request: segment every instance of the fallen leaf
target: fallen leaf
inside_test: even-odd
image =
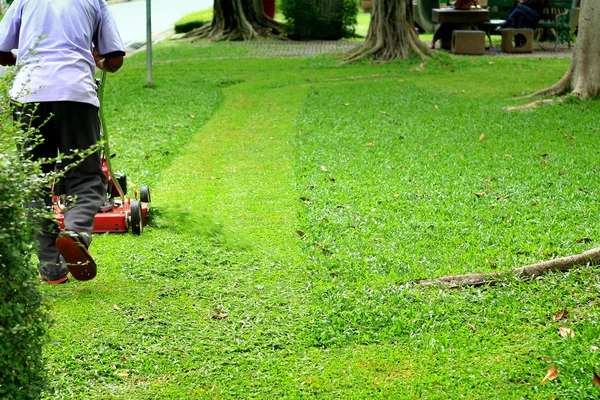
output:
[[[570,338],[568,337],[574,338],[575,336],[575,332],[570,328],[563,327],[559,327],[559,334],[564,338]]]
[[[556,380],[554,379],[558,378],[558,370],[556,366],[553,366],[549,368],[547,373],[545,377],[542,379],[541,383],[542,385],[546,383],[546,381]]]
[[[118,310],[122,310],[121,309],[116,303],[115,305],[114,303],[113,308],[118,311]]]
[[[120,358],[122,361],[126,361],[126,357],[124,356],[120,356]]]
[[[491,61],[487,64],[492,65],[496,64],[494,63],[496,62]]]
[[[504,154],[505,158],[506,157],[512,158],[512,155],[508,154]]]
[[[192,114],[189,114],[189,117],[193,119],[196,117]]]
[[[599,350],[599,347],[597,346],[591,346],[590,349],[591,351],[595,352]]]
[[[541,356],[537,358],[540,361],[544,361],[548,363],[552,363],[553,361],[552,359],[548,357],[543,357]]]
[[[554,321],[556,322],[560,320],[567,315],[568,315],[568,310],[564,309],[564,310],[557,312],[554,317]]]
[[[305,233],[303,231],[299,230],[296,231],[296,232],[300,237],[301,235],[301,237],[305,235]]]
[[[327,166],[322,165],[321,168],[322,171],[327,172],[328,171],[326,167]]]
[[[497,201],[502,201],[508,199],[510,196],[511,198],[511,195],[507,195],[499,198],[497,198]]]
[[[394,198],[396,198],[400,197],[400,194],[394,194]]]
[[[593,381],[597,388],[598,387],[600,390],[600,378],[594,371],[593,376]]]
[[[371,141],[367,143],[366,142],[365,146],[370,147],[374,146],[374,143]]]
[[[381,114],[389,114],[385,111],[380,111]]]
[[[141,314],[138,318],[139,321],[143,321],[145,318],[145,314]]]
[[[304,135],[303,134],[303,133],[300,129],[298,132],[299,137],[300,136]]]
[[[215,319],[223,319],[227,317],[227,314],[221,313],[217,313],[219,314],[215,314],[210,318]]]
[[[581,244],[584,243],[588,243],[592,240],[589,238],[586,237],[582,238],[578,240],[577,239],[577,243]]]
[[[325,223],[328,223],[330,221],[326,218],[324,218],[321,220]]]
[[[482,141],[486,140],[485,139],[485,134],[483,133],[479,136],[479,140]]]
[[[346,107],[350,105],[350,103],[344,103],[343,106]]]
[[[583,188],[579,188],[580,192],[581,190],[582,192],[587,194],[589,192],[587,190]]]
[[[433,106],[435,107],[435,109],[439,111],[439,106],[437,105]]]
[[[474,194],[478,197],[482,197],[486,196],[486,193],[484,192],[475,192]]]
[[[322,244],[318,242],[315,242],[315,245],[320,248],[323,252],[327,254],[331,254],[331,251],[328,249]]]
[[[179,127],[182,125],[177,123],[172,126],[174,127]]]
[[[129,376],[129,372],[127,371],[124,371],[117,373],[117,375],[123,377],[127,377]]]

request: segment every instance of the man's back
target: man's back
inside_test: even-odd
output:
[[[94,80],[95,62],[91,52],[93,44],[101,54],[122,51],[122,45],[118,32],[104,0],[16,0],[11,6],[0,26],[0,51],[8,51],[18,47],[17,63],[20,67],[11,96],[21,102],[74,101],[99,105],[96,97]]]

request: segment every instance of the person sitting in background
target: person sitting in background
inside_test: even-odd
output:
[[[529,28],[530,29],[536,29],[541,14],[546,2],[545,0],[516,0],[511,9],[505,23],[503,24],[501,28],[509,28],[511,27],[519,29]]]

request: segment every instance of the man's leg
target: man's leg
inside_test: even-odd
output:
[[[63,181],[66,194],[74,200],[73,204],[65,211],[65,230],[76,235],[83,243],[75,239],[76,244],[84,244],[86,249],[91,243],[95,216],[106,197],[106,188],[107,180],[102,169],[99,151],[95,151],[83,159],[67,160],[63,163],[67,169],[71,163],[77,163],[74,167],[66,172]],[[54,107],[54,121],[59,139],[59,150],[68,155],[74,150],[86,150],[97,144],[100,136],[100,127],[98,117],[98,109],[92,105],[86,103],[68,102],[55,102]],[[88,257],[89,253],[83,248],[78,254],[76,249],[69,248],[69,243],[65,246],[64,240],[60,248],[68,264],[68,257]],[[81,279],[70,266],[71,272],[77,279]],[[90,279],[94,276],[86,277],[82,279]],[[89,262],[94,263],[90,256]],[[95,274],[95,265],[93,275]]]
[[[37,105],[27,104],[15,108],[14,120],[38,130],[42,140],[38,143],[29,143],[27,147],[30,147],[29,156],[36,160],[43,159],[56,159],[58,148],[55,132],[52,130],[52,126],[46,122],[51,116],[51,103],[41,103]],[[60,256],[55,244],[58,234],[59,228],[56,222],[51,220],[43,220],[39,226],[39,232],[36,236],[39,246],[38,257],[39,261],[38,266],[39,273],[43,280],[58,283],[66,279],[68,272],[66,265],[61,261]],[[52,205],[52,195],[49,188],[34,198],[28,206],[34,208],[45,208],[51,211]],[[42,165],[43,173],[50,173],[54,168],[54,162]]]

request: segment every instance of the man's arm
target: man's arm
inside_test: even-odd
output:
[[[104,55],[100,55],[98,52],[94,51],[93,54],[96,65],[98,68],[106,72],[115,72],[120,69],[123,63],[124,58],[120,51],[118,52]]]

